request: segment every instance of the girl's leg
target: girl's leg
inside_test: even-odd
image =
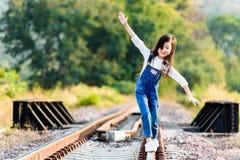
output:
[[[147,138],[151,138],[152,136],[151,118],[151,114],[150,113],[148,104],[148,100],[146,96],[147,95],[141,94],[140,94],[136,92],[136,98],[140,109],[142,121],[143,129],[144,133],[144,137]]]
[[[137,99],[140,109],[142,117],[142,122],[143,126],[144,136],[146,140],[145,149],[146,152],[154,152],[158,149],[157,148],[155,144],[152,139],[152,134],[151,119],[151,115],[149,109],[149,107],[147,101],[148,101],[147,97],[141,94],[136,94]]]
[[[149,106],[150,113],[151,115],[151,124],[152,138],[157,138],[158,134],[158,114],[157,116],[158,112],[157,114],[158,104],[158,99],[156,94],[154,93],[150,95]]]

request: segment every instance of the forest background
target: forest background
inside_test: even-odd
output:
[[[135,80],[141,69],[143,59],[140,53],[133,45],[123,27],[118,20],[118,11],[123,11],[129,18],[129,23],[138,36],[143,40],[146,46],[152,49],[161,34],[172,33],[177,37],[178,42],[174,59],[174,66],[187,80],[191,89],[196,97],[202,102],[196,109],[199,110],[207,100],[223,100],[240,102],[239,96],[240,90],[240,53],[240,14],[236,11],[240,9],[239,0],[223,1],[217,1],[160,0],[139,1],[131,0],[124,1],[120,0],[51,0],[47,1],[31,0],[9,0],[6,9],[1,13],[0,28],[0,101],[0,126],[10,125],[11,121],[12,100],[23,98],[59,98],[69,107],[74,107],[90,105],[107,106],[128,101],[134,94]],[[175,82],[170,79],[164,83],[160,83],[159,96],[163,99],[173,100],[192,108],[191,104],[187,102],[183,89]],[[226,5],[230,7],[220,7]]]

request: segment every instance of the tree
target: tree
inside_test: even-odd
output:
[[[131,0],[127,1],[95,0],[58,0],[52,1],[27,0],[9,1],[9,9],[4,15],[1,22],[2,29],[1,30],[4,34],[3,40],[7,49],[7,53],[12,55],[18,60],[17,71],[21,70],[21,65],[25,63],[29,64],[32,75],[30,79],[32,83],[38,82],[45,88],[53,87],[56,83],[60,82],[64,85],[67,85],[82,82],[92,85],[116,85],[120,80],[129,81],[135,81],[137,72],[140,72],[142,65],[142,58],[140,53],[132,44],[122,25],[118,22],[118,11],[124,11],[129,17],[129,23],[138,35],[150,49],[154,46],[159,36],[169,32],[177,36],[178,42],[176,54],[176,58],[179,63],[173,64],[185,76],[190,78],[190,85],[193,86],[195,82],[205,86],[207,80],[202,78],[219,77],[218,73],[214,64],[207,63],[204,59],[208,56],[201,57],[206,50],[198,50],[198,41],[196,41],[194,36],[198,29],[204,30],[204,27],[200,27],[187,18],[188,12],[184,11],[187,6],[187,0],[173,0],[168,3],[161,1],[154,0],[148,1],[137,1]],[[196,60],[196,54],[200,57]],[[195,74],[196,71],[202,74]],[[203,45],[207,43],[203,41]]]
[[[208,24],[209,29],[212,37],[216,44],[217,48],[222,49],[225,54],[226,55],[224,61],[225,66],[227,71],[225,75],[227,83],[227,87],[231,90],[235,90],[239,92],[240,92],[240,85],[238,75],[239,75],[239,71],[238,67],[240,66],[240,46],[239,48],[240,39],[239,35],[240,31],[240,19],[239,15],[224,15],[220,16],[216,16],[209,19]]]
[[[216,16],[209,19],[208,24],[209,29],[214,41],[216,42],[217,47],[222,49],[227,56],[230,56],[234,54],[238,56],[240,60],[240,54],[238,54],[240,51],[239,42],[240,44],[240,38],[238,35],[240,32],[240,16],[234,15],[225,15],[223,16]]]
[[[9,1],[9,8],[6,12],[2,20],[2,31],[4,34],[3,41],[6,45],[6,52],[19,59],[18,64],[16,68],[18,72],[22,64],[28,61],[33,74],[31,78],[32,82],[36,81],[40,83],[40,85],[46,88],[53,86],[58,80],[68,81],[64,77],[69,72],[73,72],[74,69],[68,67],[71,62],[73,64],[80,63],[75,60],[80,58],[81,54],[74,52],[75,46],[81,52],[86,51],[86,48],[82,47],[77,43],[81,40],[76,38],[76,32],[79,27],[71,18],[74,14],[71,9],[74,4],[73,1],[63,1],[60,3],[55,2],[50,5],[47,1],[29,0],[22,1]]]
[[[10,1],[8,10],[2,19],[2,27],[1,31],[4,33],[3,42],[6,44],[7,52],[19,60],[16,66],[17,71],[20,71],[21,65],[28,62],[33,74],[30,78],[33,83],[38,82],[45,88],[53,87],[59,80],[64,85],[82,82],[89,84],[96,85],[111,84],[113,80],[117,80],[122,78],[125,66],[118,64],[117,60],[121,60],[126,58],[126,44],[127,46],[126,36],[120,31],[121,27],[118,22],[117,16],[119,8],[116,3],[109,1],[88,1],[84,0],[78,1],[72,0],[56,1],[23,0],[25,1]],[[114,16],[108,13],[114,13]],[[96,7],[88,7],[92,5]]]

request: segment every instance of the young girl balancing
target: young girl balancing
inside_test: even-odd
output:
[[[144,135],[146,139],[145,150],[147,152],[152,152],[156,151],[159,144],[158,139],[157,141],[158,127],[157,111],[158,105],[158,83],[163,74],[165,77],[169,76],[179,83],[182,86],[188,97],[189,101],[193,102],[195,105],[199,103],[198,100],[193,97],[189,88],[187,82],[183,76],[172,66],[173,56],[175,51],[176,45],[176,39],[173,35],[169,34],[164,35],[160,37],[156,45],[153,50],[148,49],[144,44],[134,32],[128,24],[127,21],[128,20],[122,12],[119,12],[119,19],[121,23],[125,28],[127,32],[130,36],[133,43],[140,51],[144,58],[144,63],[140,75],[137,80],[136,85],[136,90],[135,92],[137,101],[141,112]]]

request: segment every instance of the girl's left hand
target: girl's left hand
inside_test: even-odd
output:
[[[190,100],[188,101],[192,102],[195,106],[200,103],[199,102],[196,98],[193,97],[193,96],[191,96],[187,98]]]

